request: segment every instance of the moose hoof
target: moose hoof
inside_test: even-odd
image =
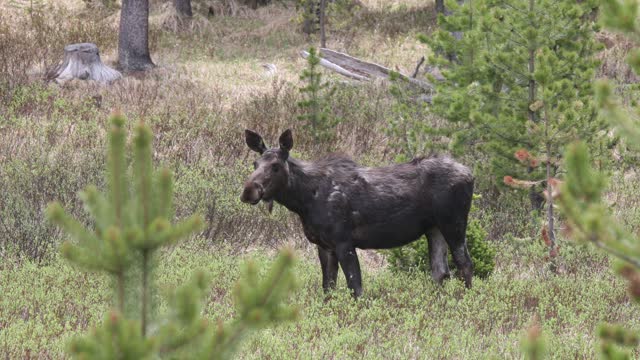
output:
[[[439,285],[442,286],[444,281],[450,279],[450,273],[443,273],[441,274],[432,274],[432,277],[435,282]]]

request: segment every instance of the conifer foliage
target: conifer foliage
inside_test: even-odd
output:
[[[595,26],[591,13],[596,6],[592,0],[578,2],[570,0],[476,0],[461,4],[451,1],[448,7],[453,12],[448,16],[440,16],[441,29],[430,39],[425,39],[437,55],[431,60],[440,66],[445,80],[436,83],[437,93],[433,100],[433,110],[451,122],[454,150],[479,151],[488,157],[487,167],[481,170],[490,172],[497,181],[506,176],[532,181],[548,178],[545,167],[524,166],[512,155],[521,148],[527,149],[534,157],[548,159],[551,165],[551,177],[555,176],[561,166],[561,158],[566,142],[582,138],[597,148],[604,134],[601,123],[596,116],[591,85],[597,63],[593,56],[598,47],[593,38]],[[532,196],[532,206],[539,209],[541,197]]]
[[[571,236],[584,241],[590,242],[608,252],[619,259],[614,266],[616,270],[628,283],[629,296],[636,302],[640,302],[640,239],[620,225],[611,214],[604,198],[604,193],[606,181],[603,175],[592,167],[587,146],[582,143],[578,143],[569,148],[566,158],[567,166],[566,182],[561,189],[559,200],[563,214],[566,216]],[[605,359],[629,359],[629,354],[619,347],[624,346],[634,348],[640,345],[640,334],[635,331],[628,330],[616,325],[602,324],[599,330],[602,354]],[[635,140],[640,141],[640,136]]]
[[[640,238],[620,225],[610,212],[604,194],[607,179],[600,172],[593,168],[588,146],[583,143],[578,143],[570,147],[566,155],[567,174],[560,192],[559,201],[563,213],[567,219],[570,234],[575,238],[591,243],[613,255],[617,260],[613,268],[627,281],[629,294],[635,302],[640,302]],[[630,148],[640,151],[640,125],[637,120],[639,115],[626,111],[625,107],[615,98],[610,84],[604,80],[596,85],[597,103],[602,118],[607,119]],[[634,0],[601,0],[601,18],[604,25],[612,30],[624,33],[636,41],[640,38],[640,28],[638,24],[638,3]],[[606,359],[626,359],[631,358],[630,352],[624,349],[636,349],[640,344],[640,333],[616,325],[602,324],[599,329],[601,356]],[[640,52],[637,48],[631,51],[628,62],[636,73],[640,73]]]
[[[175,291],[169,300],[170,310],[160,317],[155,305],[154,270],[160,247],[173,244],[197,230],[202,224],[202,218],[196,215],[174,224],[172,203],[173,191],[172,174],[166,169],[154,170],[152,163],[152,133],[144,123],[137,125],[133,139],[133,162],[130,172],[126,154],[126,140],[125,119],[117,114],[112,116],[108,143],[107,192],[103,194],[94,186],[90,186],[80,194],[86,209],[95,222],[88,228],[67,214],[59,203],[50,204],[47,211],[49,219],[70,235],[71,239],[62,244],[62,255],[73,263],[88,270],[104,272],[112,276],[114,287],[113,309],[106,315],[104,322],[87,335],[77,338],[71,343],[70,350],[73,357],[95,359],[140,359],[174,357],[220,359],[229,358],[241,339],[250,329],[294,318],[297,310],[282,304],[294,286],[291,270],[293,255],[291,251],[283,251],[264,281],[259,281],[256,266],[248,263],[234,293],[238,308],[236,319],[227,324],[211,324],[203,317],[200,299],[207,293],[207,276],[202,272],[198,272]]]
[[[297,104],[304,112],[297,117],[308,126],[316,142],[323,142],[332,139],[335,134],[333,129],[339,123],[339,119],[331,114],[330,101],[336,89],[330,83],[323,81],[321,73],[318,68],[321,59],[316,49],[311,46],[307,60],[307,67],[303,72],[300,78],[305,84],[300,90],[305,98]]]

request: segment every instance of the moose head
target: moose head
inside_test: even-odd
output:
[[[250,130],[245,130],[245,139],[247,144],[250,149],[260,154],[262,156],[254,162],[254,170],[245,183],[243,192],[240,198],[242,202],[248,203],[254,205],[261,200],[270,204],[275,195],[286,188],[288,182],[289,172],[289,166],[287,162],[293,143],[292,133],[290,129],[286,129],[279,137],[279,147],[268,149],[265,144],[261,136],[257,133]]]

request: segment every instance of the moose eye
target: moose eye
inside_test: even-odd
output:
[[[278,172],[279,170],[279,165],[277,164],[273,164],[272,167],[272,172]]]

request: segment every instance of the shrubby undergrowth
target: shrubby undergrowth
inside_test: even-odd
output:
[[[472,204],[472,208],[466,234],[468,250],[473,263],[474,275],[481,278],[486,278],[493,272],[495,265],[496,250],[487,237],[488,234],[480,220],[473,217],[476,206]],[[385,251],[388,255],[387,259],[392,269],[396,271],[418,271],[430,274],[430,265],[428,244],[427,239],[423,236],[419,240],[405,246]],[[448,255],[450,270],[455,268],[450,252]]]
[[[297,219],[279,206],[271,217],[265,217],[261,209],[244,206],[239,200],[241,181],[250,171],[251,158],[242,139],[242,127],[265,132],[267,139],[274,139],[281,129],[292,127],[300,140],[298,158],[313,159],[324,155],[327,148],[338,149],[352,155],[364,154],[363,160],[371,164],[379,163],[385,148],[384,138],[375,130],[386,111],[385,87],[376,85],[363,87],[341,86],[337,88],[332,110],[346,120],[332,130],[337,136],[324,144],[316,143],[302,124],[298,124],[294,117],[299,111],[296,104],[301,98],[296,85],[290,82],[274,81],[264,92],[254,94],[234,108],[226,108],[222,91],[216,88],[205,90],[199,83],[159,69],[156,77],[142,80],[125,79],[107,89],[79,82],[62,88],[37,82],[16,87],[11,97],[4,100],[0,109],[0,158],[8,160],[0,163],[0,183],[6,191],[0,193],[0,211],[4,214],[0,220],[0,243],[8,250],[39,259],[47,256],[46,248],[58,241],[59,235],[55,229],[45,224],[42,210],[47,202],[55,198],[66,201],[74,215],[82,216],[77,192],[90,182],[102,187],[103,140],[93,134],[107,132],[105,119],[110,108],[119,108],[134,121],[143,120],[157,133],[154,160],[164,162],[176,175],[176,213],[179,218],[197,210],[205,216],[204,234],[208,243],[229,242],[241,249],[253,244],[276,245],[286,239],[299,238]]]
[[[339,355],[377,359],[400,358],[476,358],[480,352],[488,357],[509,358],[520,356],[519,340],[535,314],[540,317],[542,333],[548,337],[548,354],[553,358],[595,357],[597,324],[602,321],[626,323],[629,328],[640,329],[640,309],[631,305],[625,293],[625,283],[609,270],[606,256],[593,249],[578,245],[565,249],[561,274],[555,275],[545,270],[545,261],[538,256],[544,245],[528,240],[497,244],[498,256],[495,273],[487,279],[474,279],[474,289],[465,292],[462,281],[450,280],[441,289],[432,282],[429,275],[420,272],[400,273],[364,266],[366,289],[362,301],[354,302],[347,290],[342,275],[338,280],[338,289],[326,302],[321,289],[318,265],[314,258],[305,257],[294,265],[293,270],[300,286],[292,300],[301,310],[298,322],[255,333],[239,350],[239,358],[254,359],[291,357],[321,358]],[[100,276],[85,276],[57,257],[46,265],[38,266],[28,262],[16,263],[11,260],[0,265],[0,287],[4,290],[0,302],[0,321],[3,325],[1,352],[12,358],[26,356],[61,357],[68,339],[100,322],[111,298],[108,280]],[[157,270],[159,298],[158,308],[161,312],[167,309],[166,295],[197,269],[218,275],[213,277],[208,299],[203,307],[203,315],[214,321],[233,317],[236,313],[232,304],[232,289],[239,276],[240,265],[248,255],[230,256],[228,247],[202,249],[199,239],[191,239],[179,247],[161,252]],[[252,254],[258,267],[264,267],[272,257],[261,250]]]

